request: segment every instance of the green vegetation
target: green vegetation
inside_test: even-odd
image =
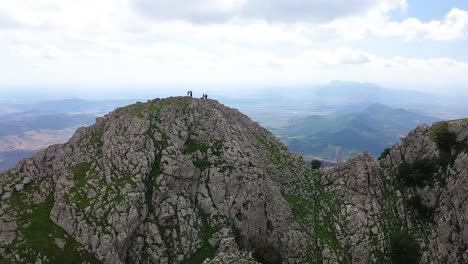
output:
[[[391,258],[392,264],[418,264],[421,254],[419,245],[412,235],[404,231],[399,231],[392,234],[391,241]]]
[[[221,156],[221,155],[223,151],[224,145],[224,141],[221,140],[217,140],[213,143],[212,148],[212,154],[215,156]]]
[[[403,163],[399,166],[398,173],[398,177],[399,181],[407,187],[419,187],[432,184],[434,179],[434,174],[438,171],[437,161],[432,160],[428,159],[424,159],[413,162],[415,163],[411,163],[413,164]]]
[[[210,167],[211,165],[211,164],[207,159],[203,159],[201,160],[196,160],[192,161],[194,166],[199,169],[202,170],[204,170]]]
[[[452,132],[449,131],[448,124],[447,122],[442,122],[435,124],[431,129],[429,136],[432,140],[436,143],[440,150],[449,151],[450,151],[452,147],[456,144],[456,135]]]
[[[278,249],[276,248],[264,241],[257,241],[255,247],[253,255],[255,259],[259,262],[263,264],[281,264],[282,262],[282,257]]]
[[[207,144],[197,142],[194,140],[189,136],[184,146],[185,146],[184,152],[190,154],[199,151],[202,153],[206,153],[208,151],[209,147],[209,145]]]
[[[303,189],[307,192],[307,196],[299,197],[295,195],[282,194],[291,206],[295,222],[299,224],[301,231],[305,233],[309,237],[308,254],[303,262],[310,263],[323,263],[322,252],[325,248],[329,249],[338,258],[329,260],[332,262],[339,263],[351,263],[350,254],[348,248],[341,244],[338,238],[338,234],[346,235],[346,227],[341,213],[344,207],[344,203],[326,189],[328,188],[320,182],[321,175],[318,170],[311,170],[308,174],[308,185]]]
[[[103,135],[104,133],[102,129],[97,129],[91,133],[90,140],[90,144],[92,144],[94,146],[99,148],[103,146]]]
[[[208,159],[208,152],[210,149],[213,156],[221,156],[224,145],[224,142],[221,140],[215,140],[212,144],[202,143],[198,142],[194,140],[189,136],[184,146],[184,154],[190,154],[194,153],[198,151],[205,155],[204,157],[193,161],[194,166],[200,170],[204,170],[210,167],[212,164]]]
[[[64,230],[53,222],[50,218],[50,213],[54,204],[53,194],[48,194],[44,201],[37,204],[37,196],[43,196],[47,194],[41,192],[41,184],[45,182],[43,181],[33,183],[22,192],[15,192],[11,199],[11,209],[19,214],[18,225],[18,236],[16,240],[6,248],[7,252],[16,252],[23,263],[33,263],[46,256],[50,263],[101,263],[94,256],[82,248],[76,241],[69,237]],[[62,240],[65,244],[63,249],[59,248],[55,242],[56,238]],[[5,259],[0,259],[0,263],[12,263]]]
[[[263,145],[270,155],[270,159],[273,164],[278,166],[279,167],[283,170],[288,171],[294,170],[294,166],[289,162],[288,157],[283,154],[278,146],[268,141],[265,137],[261,136],[257,136],[257,141],[262,145]]]
[[[319,160],[315,160],[311,161],[311,169],[316,170],[320,169],[322,166],[322,162]]]
[[[75,184],[76,187],[81,188],[79,187],[84,187],[87,182],[87,173],[90,171],[91,165],[90,163],[83,163],[76,166],[72,169],[73,176]]]
[[[370,106],[360,112],[352,113],[348,111],[321,116],[315,115],[291,120],[288,124],[279,126],[274,130],[276,135],[281,135],[293,152],[299,153],[305,155],[313,155],[325,160],[336,161],[343,161],[358,155],[365,151],[369,151],[376,159],[389,144],[399,142],[401,135],[405,135],[419,125],[423,123],[433,123],[436,119],[432,117],[423,116],[406,110],[393,108],[379,104]]]
[[[391,148],[385,148],[383,152],[382,152],[378,158],[378,160],[382,160],[390,154],[391,150]]]
[[[415,196],[408,200],[407,202],[407,206],[414,209],[416,213],[419,218],[420,219],[424,221],[428,221],[431,219],[435,209],[424,204],[420,196],[419,195],[415,195]]]
[[[437,145],[439,149],[440,155],[440,164],[446,167],[449,165],[453,166],[456,157],[451,153],[452,149],[457,146],[456,135],[452,132],[449,131],[448,122],[441,122],[434,125],[431,129],[429,136]]]
[[[211,259],[215,257],[216,251],[211,245],[210,246],[209,240],[213,235],[216,231],[216,230],[212,228],[208,222],[207,217],[207,216],[202,213],[202,217],[201,218],[202,222],[201,233],[200,233],[203,244],[201,248],[197,250],[194,254],[187,259],[180,263],[183,264],[201,264],[207,259]]]
[[[74,185],[66,196],[70,201],[75,203],[79,209],[83,209],[91,205],[90,199],[85,195],[81,193],[81,190],[86,189],[86,185],[88,181],[87,177],[91,167],[91,163],[83,163],[75,166],[72,170],[73,175]]]
[[[136,105],[135,108],[135,116],[139,118],[145,118],[151,121],[160,122],[160,113],[161,109],[159,105],[158,105],[154,102],[150,102],[146,103],[141,103]]]
[[[179,100],[178,102],[179,106],[183,108],[184,113],[189,113],[193,112],[193,109],[191,108],[191,104],[189,100]]]

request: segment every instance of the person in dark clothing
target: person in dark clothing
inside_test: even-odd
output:
[[[193,93],[190,89],[190,97],[193,97]]]
[[[205,99],[208,99],[208,95],[206,93],[204,96]]]

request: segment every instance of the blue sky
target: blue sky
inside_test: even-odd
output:
[[[406,11],[400,12],[395,12],[394,17],[396,19],[400,19],[408,17],[414,17],[426,22],[432,20],[439,19],[449,13],[454,7],[465,10],[468,10],[468,1],[462,0],[408,0],[408,6]]]
[[[376,83],[387,87],[440,90],[460,89],[468,86],[468,1],[460,0],[198,0],[80,0],[3,0],[0,10],[0,89],[5,90],[12,87],[67,87],[71,90],[91,92],[108,87],[168,87],[205,85],[224,87],[263,87],[271,85],[285,86],[326,83],[332,80],[341,80]],[[21,88],[13,89],[21,92]]]

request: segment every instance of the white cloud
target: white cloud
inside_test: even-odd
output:
[[[268,1],[275,4],[267,8],[266,0],[202,0],[192,1],[106,0],[21,0],[0,0],[0,73],[0,85],[6,83],[109,83],[113,84],[134,83],[196,83],[215,82],[219,83],[240,82],[246,83],[313,82],[339,79],[378,82],[418,83],[468,82],[466,63],[450,59],[385,57],[352,47],[355,39],[364,39],[370,35],[381,37],[401,37],[405,39],[415,39],[446,40],[467,38],[467,11],[453,9],[443,20],[424,23],[416,19],[408,19],[401,22],[390,21],[387,12],[400,8],[404,9],[407,1],[393,0],[330,0],[304,1],[294,0]]]
[[[454,8],[441,20],[432,20],[428,22],[423,22],[415,18],[409,18],[400,22],[396,21],[391,21],[383,12],[370,12],[365,16],[338,19],[328,24],[324,25],[324,27],[335,32],[336,34],[349,39],[361,39],[370,35],[382,37],[400,37],[406,40],[422,39],[439,41],[462,40],[468,38],[468,12],[460,9]]]
[[[398,8],[405,8],[407,4],[405,0],[193,0],[189,1],[179,0],[131,0],[136,9],[148,16],[159,20],[172,19],[190,21],[199,23],[208,22],[212,23],[217,22],[228,21],[232,19],[253,19],[280,22],[323,21],[329,21],[341,17],[363,14],[370,10],[376,9],[384,12]]]

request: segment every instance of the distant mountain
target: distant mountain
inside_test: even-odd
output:
[[[77,99],[63,99],[65,100],[47,101],[28,104],[23,104],[13,105],[9,107],[12,109],[16,109],[20,114],[40,113],[44,114],[51,113],[55,114],[59,113],[72,114],[84,113],[89,114],[95,114],[97,113],[104,114],[111,110],[137,101],[135,99],[121,100],[101,100],[97,101]]]
[[[431,124],[439,119],[423,115],[404,109],[393,108],[382,104],[374,104],[361,111],[356,113],[344,114],[333,114],[325,116],[318,116],[316,115],[293,120],[287,125],[273,131],[289,145],[292,150],[301,154],[330,161],[342,161],[355,156],[365,151],[369,151],[372,155],[377,156],[387,147],[397,142],[414,127],[423,124]]]
[[[317,90],[316,95],[323,98],[333,98],[340,101],[349,103],[353,102],[370,103],[382,103],[394,105],[403,104],[410,102],[422,100],[430,95],[426,93],[409,90],[389,89],[370,83],[362,83],[339,81],[333,81],[326,85],[321,87]]]
[[[71,115],[67,114],[48,114],[46,115],[42,115],[20,118],[12,120],[0,120],[0,127],[2,128],[0,131],[0,137],[12,135],[21,136],[26,132],[41,129],[58,130],[67,128],[72,127],[92,124],[96,120],[96,115],[84,114]]]
[[[0,173],[5,171],[13,167],[22,159],[31,157],[39,151],[13,151],[1,152],[0,150]]]
[[[96,117],[136,100],[116,100],[92,101],[77,99],[65,99],[67,100],[50,101],[24,104],[5,104],[0,107],[0,172],[7,170],[24,158],[30,157],[36,153],[50,145],[58,144],[66,142],[73,134],[78,127],[94,124]]]

